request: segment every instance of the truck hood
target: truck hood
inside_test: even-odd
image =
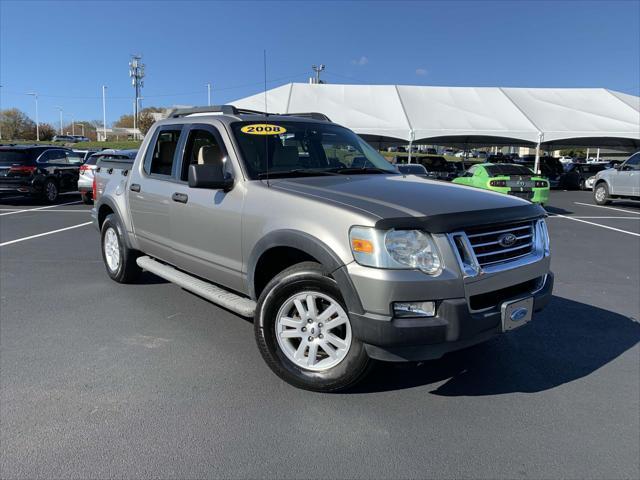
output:
[[[515,208],[523,212],[523,207],[532,206],[528,201],[502,194],[465,186],[426,179],[411,175],[406,176],[398,175],[368,174],[370,175],[310,177],[276,180],[271,181],[272,188],[307,197],[315,198],[319,201],[341,205],[347,208],[365,211],[374,216],[373,220],[395,218],[419,218],[492,210]],[[544,211],[539,206],[536,210],[538,216],[544,215]]]

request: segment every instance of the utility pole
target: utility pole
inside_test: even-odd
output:
[[[30,92],[26,94],[34,97],[35,101],[35,108],[36,128],[36,140],[40,142],[39,131],[39,124],[38,103],[38,96],[37,92]]]
[[[104,138],[103,142],[107,140],[106,121],[106,88],[107,88],[104,84],[102,87],[102,94],[103,116],[103,134]]]
[[[320,66],[312,65],[312,69],[313,69],[316,75],[315,82],[315,84],[319,84],[323,83],[320,78],[320,73],[325,70],[325,65],[323,64],[318,65]]]
[[[71,121],[72,131],[72,135],[75,135],[75,125],[73,115],[71,115]]]
[[[129,75],[132,80],[132,85],[135,90],[134,115],[134,129],[136,128],[138,121],[138,100],[140,96],[140,91],[144,84],[143,79],[145,75],[144,68],[145,70],[145,65],[141,61],[142,55],[132,55],[129,64]]]
[[[63,116],[62,111],[63,113],[63,108],[60,106],[56,106],[55,109],[56,107],[59,111],[59,115],[60,127],[59,129],[60,135],[63,135]]]
[[[207,83],[206,85],[207,89],[207,100],[208,98],[207,105],[210,106],[211,106],[211,83]]]

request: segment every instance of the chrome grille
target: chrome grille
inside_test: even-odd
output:
[[[465,233],[475,256],[480,267],[511,261],[519,257],[524,256],[532,252],[534,248],[534,223],[531,221],[527,221],[499,226],[494,226],[465,229]],[[510,237],[513,243],[504,242],[505,237]]]

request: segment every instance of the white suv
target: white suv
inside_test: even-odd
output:
[[[627,198],[636,200],[640,199],[640,151],[632,155],[622,164],[613,168],[601,171],[596,176],[593,190],[595,202],[599,205],[605,205],[611,202],[612,199],[623,198]]]

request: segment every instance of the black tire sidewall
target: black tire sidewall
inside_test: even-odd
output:
[[[60,193],[59,190],[57,183],[53,180],[52,179],[48,179],[43,183],[42,190],[42,197],[44,201],[50,204],[54,203],[58,198]],[[49,199],[48,196],[47,191],[47,187],[49,184],[53,184],[56,190],[56,195],[54,199]]]
[[[319,372],[307,370],[299,367],[289,360],[279,346],[276,336],[275,326],[277,313],[284,302],[294,294],[307,290],[317,291],[329,296],[340,303],[343,309],[348,312],[341,294],[335,280],[323,274],[319,268],[310,267],[295,271],[287,270],[267,285],[259,300],[254,323],[256,338],[262,354],[270,368],[280,377],[297,387],[317,391],[333,391],[345,388],[356,382],[366,369],[369,360],[363,345],[352,333],[352,343],[346,357],[337,365],[328,370]]]

